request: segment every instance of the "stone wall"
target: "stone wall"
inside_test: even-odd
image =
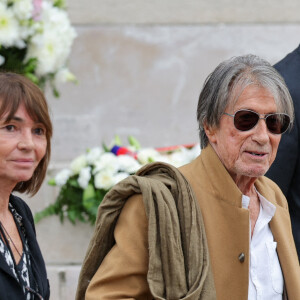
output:
[[[221,61],[232,56],[250,53],[260,55],[274,64],[299,44],[300,30],[300,2],[293,0],[282,1],[276,0],[259,1],[215,0],[210,1],[174,0],[131,1],[127,0],[68,0],[68,10],[78,35],[74,45],[69,65],[78,78],[79,85],[66,84],[59,86],[61,97],[57,100],[47,91],[47,97],[50,104],[54,126],[53,151],[48,178],[89,147],[100,146],[103,141],[109,143],[116,133],[125,141],[128,135],[134,135],[144,147],[154,147],[198,142],[198,137],[195,113],[198,96],[205,78]],[[37,235],[47,264],[53,300],[65,300],[74,299],[75,292],[80,266],[93,230],[89,225],[78,224],[74,226],[67,221],[61,225],[57,217],[50,217],[37,224]],[[58,191],[45,183],[39,193],[34,198],[26,200],[35,213],[53,201]]]

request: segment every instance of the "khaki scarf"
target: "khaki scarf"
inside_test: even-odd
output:
[[[106,255],[115,243],[113,233],[119,215],[127,199],[134,194],[142,194],[146,213],[150,226],[148,226],[149,260],[147,279],[151,293],[155,299],[215,300],[216,296],[212,273],[209,261],[209,256],[203,220],[197,201],[189,184],[182,174],[175,167],[162,163],[152,163],[142,168],[134,175],[127,178],[119,183],[108,192],[99,207],[94,234],[88,248],[80,274],[76,297],[77,300],[83,300],[89,282],[97,270]]]

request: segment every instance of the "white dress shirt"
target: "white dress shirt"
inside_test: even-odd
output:
[[[284,285],[284,280],[276,249],[277,248],[277,244],[270,229],[269,224],[275,213],[276,207],[270,202],[257,192],[260,202],[260,211],[251,239],[251,223],[250,226],[250,266],[249,279],[248,300],[282,300],[283,289]],[[242,200],[242,207],[248,209],[250,198],[247,196],[243,195]]]

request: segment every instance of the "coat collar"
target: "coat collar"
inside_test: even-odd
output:
[[[214,150],[210,144],[204,149],[202,150],[201,155],[196,158],[189,166],[189,180],[196,182],[204,181],[204,185],[208,187],[209,186],[212,193],[219,199],[226,202],[231,205],[236,206],[242,208],[242,201],[241,203],[242,196],[242,192],[240,191],[230,175],[222,163]]]
[[[243,195],[214,150],[210,144],[206,148],[202,150],[201,155],[196,158],[189,166],[190,180],[195,181],[205,180],[205,185],[210,185],[213,192],[219,199],[226,202],[231,205],[241,208],[242,204],[241,200]],[[277,207],[281,207],[276,200],[277,195],[275,190],[269,186],[270,180],[263,176],[256,179],[255,184],[254,184],[258,192],[263,196],[269,201]]]

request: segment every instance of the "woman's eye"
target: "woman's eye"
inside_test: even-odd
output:
[[[17,128],[13,125],[6,125],[5,128],[7,131],[11,132],[15,130]]]
[[[45,129],[41,128],[35,128],[34,131],[35,134],[38,135],[44,135],[45,133]]]

